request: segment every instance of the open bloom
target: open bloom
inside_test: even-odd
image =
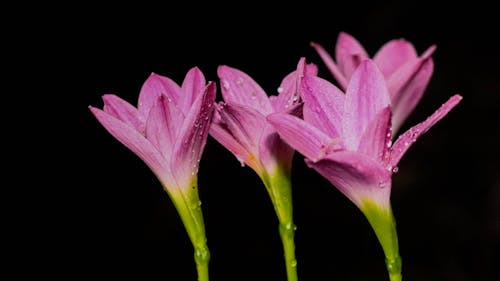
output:
[[[383,75],[372,60],[363,60],[352,76],[345,94],[328,81],[314,76],[307,76],[302,79],[301,95],[304,102],[302,119],[288,114],[278,113],[268,116],[269,123],[273,124],[280,136],[292,147],[305,156],[307,164],[326,178],[361,209],[371,224],[385,252],[388,270],[391,274],[391,280],[400,280],[396,276],[400,276],[400,262],[395,225],[390,204],[391,180],[392,173],[396,171],[398,162],[413,142],[447,114],[461,100],[461,96],[454,95],[426,120],[410,129],[399,137],[392,145],[391,120],[391,106],[390,97]]]
[[[317,72],[316,65],[306,65],[303,57],[299,62],[296,70],[286,76],[277,90],[278,95],[269,96],[252,78],[242,71],[223,65],[218,68],[218,75],[221,81],[221,87],[224,100],[218,104],[210,132],[213,137],[237,157],[241,163],[249,166],[257,173],[263,182],[270,196],[280,223],[280,232],[284,246],[288,280],[297,280],[293,239],[294,227],[292,217],[292,208],[290,174],[292,159],[294,150],[281,140],[273,127],[267,122],[266,118],[270,113],[281,112],[295,114],[301,114],[301,103],[297,88],[300,80],[305,74],[314,76]]]
[[[435,45],[430,46],[421,56],[418,56],[414,46],[403,38],[391,40],[384,44],[374,55],[373,60],[377,65],[382,73],[387,83],[392,109],[392,127],[395,133],[415,108],[422,96],[429,82],[433,72],[433,61],[431,57],[436,47]],[[335,62],[320,44],[313,42],[311,43],[312,47],[316,50],[330,71],[337,81],[341,89],[345,90],[355,70],[359,64],[369,56],[361,44],[353,37],[347,33],[341,32],[338,37],[335,49]]]
[[[215,83],[211,82],[207,84],[201,71],[197,68],[192,68],[187,74],[181,87],[170,79],[153,73],[144,83],[139,96],[137,108],[115,95],[108,94],[103,96],[104,105],[103,110],[90,106],[91,111],[102,125],[119,141],[143,160],[157,177],[172,200],[180,215],[196,251],[196,257],[201,267],[206,267],[209,257],[209,253],[206,244],[205,231],[197,187],[197,177],[198,167],[206,141],[213,114],[216,90]],[[199,274],[209,276],[205,271]]]
[[[214,138],[235,155],[240,162],[249,166],[260,176],[270,173],[277,169],[277,165],[290,166],[294,151],[278,137],[273,127],[268,124],[266,116],[275,112],[286,112],[294,114],[301,114],[301,101],[297,90],[298,82],[306,72],[311,75],[317,74],[317,68],[313,65],[305,65],[305,59],[301,59],[297,70],[287,75],[277,89],[278,95],[268,96],[264,90],[247,74],[239,70],[223,65],[218,67],[218,74],[221,81],[221,88],[224,101],[219,102],[210,133]]]

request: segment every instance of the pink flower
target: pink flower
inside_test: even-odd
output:
[[[283,245],[287,275],[287,280],[292,281],[297,279],[294,237],[295,226],[293,220],[291,181],[290,177],[292,160],[294,150],[283,141],[266,119],[268,115],[278,112],[282,113],[300,115],[302,107],[298,90],[299,83],[304,75],[315,75],[317,71],[316,65],[306,65],[303,57],[298,64],[297,70],[287,75],[282,81],[280,86],[277,90],[278,95],[269,97],[266,93],[252,78],[242,71],[226,66],[219,66],[218,73],[221,83],[224,102],[219,102],[210,133],[213,137],[237,157],[241,163],[249,166],[258,174],[265,186],[272,202],[279,221],[279,231]]]
[[[394,39],[383,45],[374,55],[373,60],[377,65],[382,73],[387,83],[392,109],[392,127],[395,133],[407,118],[411,114],[421,98],[430,80],[433,70],[433,61],[431,57],[436,48],[435,44],[431,46],[419,57],[413,45],[404,39]],[[361,44],[353,37],[345,32],[341,32],[338,37],[335,52],[335,62],[322,46],[314,42],[311,43],[312,47],[316,50],[337,81],[341,89],[345,90],[355,70],[359,64],[369,56]]]
[[[383,74],[372,60],[364,60],[354,72],[351,78],[345,94],[331,83],[318,77],[307,76],[302,80],[301,95],[304,101],[303,119],[285,113],[276,113],[267,117],[268,121],[273,124],[280,136],[292,147],[305,156],[307,164],[326,178],[355,204],[356,204],[365,215],[374,229],[386,255],[388,270],[394,271],[395,277],[400,269],[400,264],[395,227],[390,204],[391,176],[397,169],[397,165],[403,155],[416,140],[441,119],[461,100],[461,96],[454,95],[426,120],[410,129],[399,137],[392,145],[391,120],[391,106],[390,97]]]
[[[207,84],[201,71],[197,68],[192,68],[187,74],[181,87],[170,79],[153,73],[145,82],[141,90],[137,108],[117,96],[109,94],[103,96],[104,106],[103,110],[90,106],[90,110],[109,133],[143,160],[157,177],[172,200],[180,215],[195,249],[195,254],[200,276],[205,276],[209,257],[209,253],[206,244],[205,232],[197,186],[197,177],[198,167],[206,141],[214,110],[216,87],[212,81]]]
[[[218,70],[224,101],[218,104],[210,133],[214,138],[235,155],[240,162],[249,166],[260,176],[274,172],[278,165],[290,166],[294,151],[278,137],[274,129],[266,120],[267,115],[277,112],[285,112],[300,114],[301,108],[300,98],[297,90],[298,82],[304,72],[315,75],[317,71],[315,65],[305,65],[305,59],[301,59],[298,65],[298,69],[285,77],[277,90],[278,95],[268,96],[264,90],[249,76],[243,72],[225,65],[219,66]]]

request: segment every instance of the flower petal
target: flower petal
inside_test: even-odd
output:
[[[316,161],[335,149],[338,141],[332,138],[317,128],[299,118],[288,114],[278,113],[268,115],[267,119],[274,127],[282,139],[293,148],[311,160]]]
[[[391,129],[391,111],[390,107],[386,107],[381,111],[377,114],[373,121],[368,125],[361,139],[358,150],[359,153],[365,155],[378,162],[383,164],[383,161],[389,152],[389,149],[391,145],[391,140],[392,136]]]
[[[226,123],[224,123],[218,111],[215,111],[214,114],[213,121],[211,125],[209,133],[216,140],[224,147],[227,149],[243,164],[243,163],[249,166],[258,173],[262,172],[262,168],[260,164],[255,155],[255,151],[250,151],[244,146],[238,142],[238,141],[229,129]]]
[[[368,54],[359,42],[353,37],[349,34],[344,32],[340,32],[337,40],[336,47],[336,60],[338,67],[343,74],[348,82],[360,63],[364,60],[369,58]]]
[[[429,58],[420,60],[414,65],[402,68],[401,72],[397,71],[391,78],[388,83],[392,95],[393,117],[393,129],[395,133],[407,118],[413,111],[422,97],[432,75],[434,66],[432,58]],[[404,84],[400,82],[405,81]]]
[[[168,161],[171,157],[171,155],[179,128],[179,124],[175,117],[179,116],[180,112],[172,104],[165,95],[160,95],[155,103],[150,110],[147,121],[145,136],[162,154]]]
[[[269,98],[273,107],[274,112],[284,112],[289,110],[289,108],[294,106],[300,102],[299,86],[301,81],[303,77],[311,75],[316,76],[317,74],[317,66],[313,64],[306,64],[304,56],[299,61],[298,65],[296,70],[287,75],[282,81],[278,90],[278,96],[271,95]]]
[[[402,157],[409,148],[417,139],[431,128],[435,124],[445,116],[460,102],[462,98],[460,95],[457,94],[453,96],[430,116],[424,121],[414,126],[407,131],[399,137],[392,147],[389,162],[391,166],[396,166]]]
[[[355,152],[345,151],[338,151],[316,162],[306,159],[307,165],[315,170],[328,180],[340,191],[359,207],[361,207],[364,200],[370,199],[376,202],[381,206],[389,206],[391,187],[391,173],[372,159]]]
[[[206,85],[206,81],[204,75],[198,67],[194,67],[190,69],[186,75],[181,87],[183,91],[183,95],[179,97],[181,100],[179,106],[182,110],[182,112],[187,113],[191,107],[194,101],[204,90]]]
[[[342,132],[342,117],[344,106],[345,95],[339,89],[329,82],[319,77],[305,77],[303,80],[301,94],[304,101],[304,109],[303,107],[304,120],[327,134],[332,138],[336,138],[340,136]]]
[[[247,74],[239,70],[223,65],[219,66],[217,72],[222,84],[221,90],[225,101],[232,104],[238,104],[251,107],[265,115],[269,114],[273,111],[272,107],[264,90]]]
[[[402,38],[392,40],[383,45],[375,55],[373,60],[378,65],[385,78],[390,77],[391,74],[407,62],[412,61],[417,59],[417,54],[415,49],[413,45],[409,42]]]
[[[321,58],[327,67],[338,83],[340,88],[344,91],[347,87],[348,83],[346,78],[333,59],[329,54],[320,44],[313,42],[311,42],[311,46],[314,48]]]
[[[348,150],[356,151],[367,126],[374,121],[378,113],[390,105],[390,100],[385,81],[383,75],[373,61],[369,60],[364,60],[360,65],[352,77],[346,92],[345,103],[343,118],[343,135],[345,138],[344,142]]]
[[[144,133],[145,124],[141,122],[138,116],[138,110],[128,102],[115,95],[107,94],[102,97],[104,104],[103,111],[113,116],[123,122],[133,127],[141,133]]]
[[[145,123],[148,117],[149,111],[156,101],[158,96],[163,94],[167,96],[169,100],[173,102],[176,105],[178,105],[178,98],[182,90],[176,83],[169,78],[153,73],[152,73],[144,83],[141,89],[138,102],[139,118]]]
[[[210,82],[202,93],[196,98],[181,127],[173,150],[172,168],[175,168],[177,181],[180,186],[188,186],[190,180],[197,174],[199,162],[206,143],[208,133],[213,115],[216,92],[216,86],[214,82]]]
[[[294,149],[287,144],[279,135],[271,124],[268,124],[265,129],[260,141],[259,149],[260,161],[267,171],[271,172],[275,170],[277,165],[281,165],[282,168],[287,169],[291,168],[292,160],[294,152]]]
[[[258,157],[259,150],[258,148],[261,137],[267,124],[265,117],[258,111],[252,108],[236,104],[236,105],[227,103],[226,105],[222,104],[217,110],[219,113],[223,122],[233,137],[248,151],[256,157]]]
[[[129,124],[125,123],[113,116],[101,110],[94,107],[88,107],[97,119],[111,135],[128,148],[145,162],[145,163],[154,173],[165,186],[170,186],[175,187],[169,168],[165,165],[166,161],[159,151],[141,134]]]

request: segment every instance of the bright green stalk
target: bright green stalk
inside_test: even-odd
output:
[[[274,173],[261,175],[263,181],[269,194],[279,221],[279,232],[283,245],[285,262],[288,281],[298,281],[297,270],[297,261],[295,257],[295,250],[294,235],[296,227],[293,222],[293,211],[292,196],[290,176],[290,170],[279,166]]]
[[[402,267],[402,261],[399,254],[397,233],[396,228],[396,224],[391,207],[382,207],[370,200],[365,200],[361,208],[362,211],[368,220],[374,231],[384,251],[387,270],[389,275],[390,281],[401,281],[402,277],[401,273]]]
[[[176,193],[171,193],[165,188],[169,194],[180,216],[183,223],[194,248],[194,258],[196,265],[198,277],[198,281],[209,281],[209,267],[210,253],[207,245],[207,241],[205,231],[204,221],[201,209],[201,202],[199,198],[196,181],[193,182],[190,188]]]

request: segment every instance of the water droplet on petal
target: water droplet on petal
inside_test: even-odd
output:
[[[230,85],[229,84],[225,79],[222,83],[222,87],[226,90],[229,90],[230,89]]]
[[[397,173],[399,169],[397,166],[394,166],[392,169],[392,173]]]
[[[392,142],[393,141],[389,140],[386,145],[388,149],[389,148],[392,146]]]
[[[284,90],[282,87],[278,87],[277,90],[277,91],[280,95]]]
[[[238,85],[242,85],[243,84],[243,80],[240,76],[236,81],[237,86]]]

